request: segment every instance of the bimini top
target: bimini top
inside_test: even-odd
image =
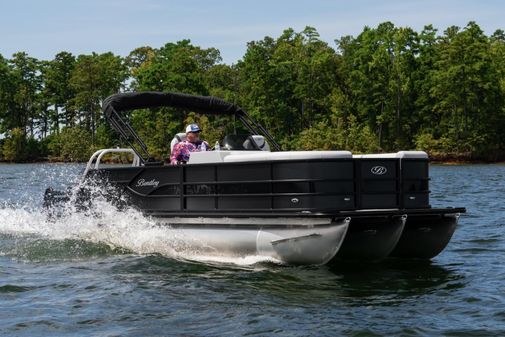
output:
[[[142,163],[151,162],[155,162],[151,157],[145,144],[129,123],[128,119],[123,112],[131,110],[164,107],[172,107],[196,112],[202,114],[227,115],[235,115],[252,134],[257,134],[265,136],[276,150],[280,150],[280,146],[262,125],[258,123],[242,109],[236,105],[215,97],[209,96],[199,96],[177,93],[147,91],[145,92],[139,92],[121,93],[110,96],[103,101],[102,110],[107,121],[130,146],[139,157]]]
[[[149,91],[145,92],[139,92],[121,93],[110,96],[104,100],[102,109],[106,116],[110,118],[111,108],[118,112],[139,109],[163,107],[173,107],[193,111],[199,113],[211,114],[232,115],[236,114],[243,115],[244,111],[240,107],[216,97],[208,96],[197,96],[179,93],[171,93]]]

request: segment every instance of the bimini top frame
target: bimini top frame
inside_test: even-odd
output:
[[[123,93],[112,95],[105,99],[102,106],[102,110],[106,119],[109,123],[130,146],[143,164],[155,161],[150,155],[146,145],[124,117],[123,112],[131,110],[164,107],[168,107],[179,108],[203,114],[228,115],[235,115],[252,134],[259,134],[265,136],[276,150],[280,151],[280,146],[263,126],[258,123],[241,108],[218,98],[210,96],[198,96],[176,93],[150,92],[139,92]]]

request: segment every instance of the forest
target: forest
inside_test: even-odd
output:
[[[152,90],[216,96],[240,106],[268,129],[285,150],[349,150],[355,153],[396,151],[417,149],[427,151],[432,158],[440,160],[487,161],[505,160],[505,34],[501,29],[487,36],[476,22],[469,22],[464,28],[452,26],[440,32],[429,24],[419,31],[385,22],[374,28],[366,27],[358,36],[344,36],[329,44],[321,40],[316,28],[306,27],[301,33],[287,28],[279,37],[268,37],[247,43],[247,49],[242,59],[231,65],[223,63],[218,49],[195,46],[188,40],[167,43],[159,48],[147,46],[138,47],[124,57],[111,52],[74,55],[65,51],[60,52],[51,60],[39,60],[23,52],[17,52],[9,58],[0,55],[0,160],[14,162],[39,161],[85,161],[95,149],[124,145],[107,124],[101,111],[101,103],[107,96],[119,92]],[[196,122],[204,129],[202,137],[212,144],[232,128],[233,122],[223,117],[211,117],[164,108],[152,110],[135,110],[128,115],[130,122],[147,144],[152,155],[161,160],[169,156],[170,142],[175,133],[183,131],[185,123]]]

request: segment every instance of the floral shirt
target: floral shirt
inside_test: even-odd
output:
[[[190,157],[190,153],[193,152],[207,151],[211,150],[209,144],[205,141],[200,140],[195,143],[192,143],[188,141],[183,141],[176,144],[173,149],[172,153],[170,157],[170,161],[172,165],[177,165],[178,162],[188,162]]]

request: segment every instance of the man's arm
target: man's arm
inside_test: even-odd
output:
[[[170,164],[173,165],[177,165],[178,163],[178,158],[180,155],[180,143],[178,143],[174,145],[170,158]]]

